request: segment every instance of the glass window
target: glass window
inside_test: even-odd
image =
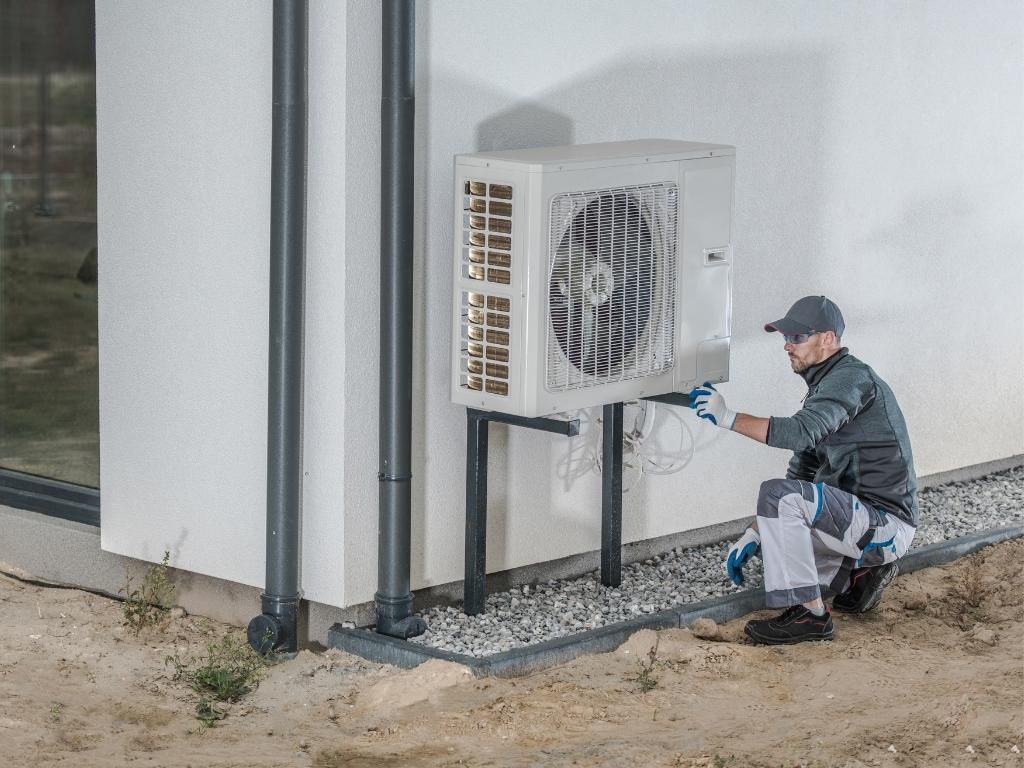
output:
[[[94,0],[0,0],[0,245],[0,467],[94,487],[99,483],[97,318],[95,42]]]

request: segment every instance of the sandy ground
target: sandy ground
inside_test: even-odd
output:
[[[74,590],[42,588],[0,576],[0,766],[314,766],[636,766],[911,766],[1024,765],[1024,540],[1002,544],[950,565],[901,576],[872,615],[838,618],[836,641],[779,648],[755,647],[742,639],[742,619],[721,627],[719,640],[698,639],[687,630],[637,633],[615,653],[590,656],[518,680],[474,679],[464,668],[435,661],[409,672],[372,664],[338,651],[302,651],[296,659],[272,667],[258,689],[230,708],[227,718],[211,729],[198,726],[191,692],[164,662],[166,655],[197,653],[232,628],[191,616],[171,619],[136,636],[122,626],[121,604]],[[643,665],[649,666],[650,691],[637,681]],[[656,661],[649,665],[649,649],[657,643]]]

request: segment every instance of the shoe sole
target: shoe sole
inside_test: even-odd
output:
[[[883,574],[879,583],[873,590],[866,603],[849,608],[845,608],[840,605],[836,605],[833,600],[832,606],[834,610],[848,614],[859,614],[868,612],[874,609],[880,603],[884,589],[890,585],[899,574],[899,567],[897,563],[893,562],[893,567]]]
[[[882,576],[879,584],[876,588],[869,600],[859,612],[864,613],[874,609],[880,603],[884,589],[890,585],[895,579],[900,571],[897,564],[893,563],[893,567],[888,574]]]
[[[745,626],[744,631],[747,636],[758,643],[769,645],[784,645],[795,644],[807,641],[830,641],[834,639],[835,634],[834,630],[828,633],[812,634],[807,634],[796,637],[783,638],[773,637],[770,638],[761,636],[751,630],[749,626]]]

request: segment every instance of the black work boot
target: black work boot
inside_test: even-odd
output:
[[[881,599],[883,590],[895,579],[899,571],[896,561],[880,566],[856,569],[852,572],[849,586],[846,591],[834,598],[833,603],[833,608],[838,611],[848,613],[865,613],[876,607]]]
[[[744,628],[746,635],[756,642],[770,645],[789,644],[814,640],[832,640],[835,635],[830,613],[826,611],[822,616],[817,616],[801,604],[789,608],[777,617],[767,620],[749,621]]]

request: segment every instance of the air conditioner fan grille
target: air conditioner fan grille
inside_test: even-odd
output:
[[[548,312],[546,387],[551,391],[566,391],[659,374],[670,369],[674,363],[677,188],[672,182],[556,195],[551,204],[547,308]]]

